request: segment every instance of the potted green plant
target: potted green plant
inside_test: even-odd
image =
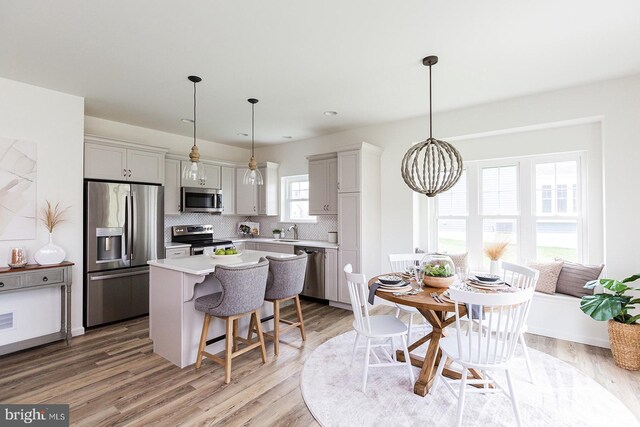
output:
[[[582,297],[580,307],[582,311],[597,321],[608,321],[608,332],[615,364],[629,370],[640,370],[640,323],[640,314],[633,315],[629,312],[634,309],[636,304],[640,304],[640,299],[624,293],[630,291],[638,291],[640,288],[634,288],[627,285],[640,278],[640,274],[635,274],[620,281],[613,279],[601,279],[587,282],[584,287],[588,289],[593,289],[598,285],[611,292],[606,292]]]
[[[454,273],[455,269],[454,264],[450,257],[444,255],[434,254],[430,254],[425,257],[423,269],[424,273],[423,283],[428,287],[447,288],[455,281],[455,277]]]
[[[276,228],[272,230],[273,236],[273,238],[277,239],[281,238],[281,229]]]

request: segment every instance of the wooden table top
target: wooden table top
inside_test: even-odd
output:
[[[45,269],[73,266],[74,263],[67,261],[63,261],[62,263],[51,265],[28,264],[22,267],[15,268],[7,267],[0,267],[0,274],[5,273],[13,273],[31,271]]]
[[[376,296],[391,302],[424,310],[430,310],[444,312],[455,312],[455,304],[446,302],[442,303],[437,302],[429,295],[433,292],[440,294],[446,291],[446,288],[435,288],[422,286],[423,292],[415,295],[394,296],[392,292],[381,292],[379,289],[376,293]],[[370,288],[373,283],[377,282],[379,276],[374,276],[369,280],[368,285]],[[387,273],[379,275],[381,276],[387,274],[395,274],[393,273]],[[412,282],[416,282],[412,278]]]

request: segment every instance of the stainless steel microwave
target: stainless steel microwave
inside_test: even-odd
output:
[[[216,213],[220,213],[223,211],[222,196],[222,191],[218,189],[199,188],[189,187],[182,187],[181,198],[182,212]]]

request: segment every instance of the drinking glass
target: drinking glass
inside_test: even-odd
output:
[[[465,283],[468,277],[469,269],[464,267],[457,267],[456,269],[456,273],[460,282]]]
[[[424,276],[424,268],[421,266],[415,266],[414,269],[414,277],[416,282],[417,288],[421,288],[422,287],[422,283]]]

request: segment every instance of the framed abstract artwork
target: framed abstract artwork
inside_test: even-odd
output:
[[[25,141],[0,136],[0,240],[28,240],[36,238],[37,196],[36,192],[37,156],[37,147],[35,142]]]

